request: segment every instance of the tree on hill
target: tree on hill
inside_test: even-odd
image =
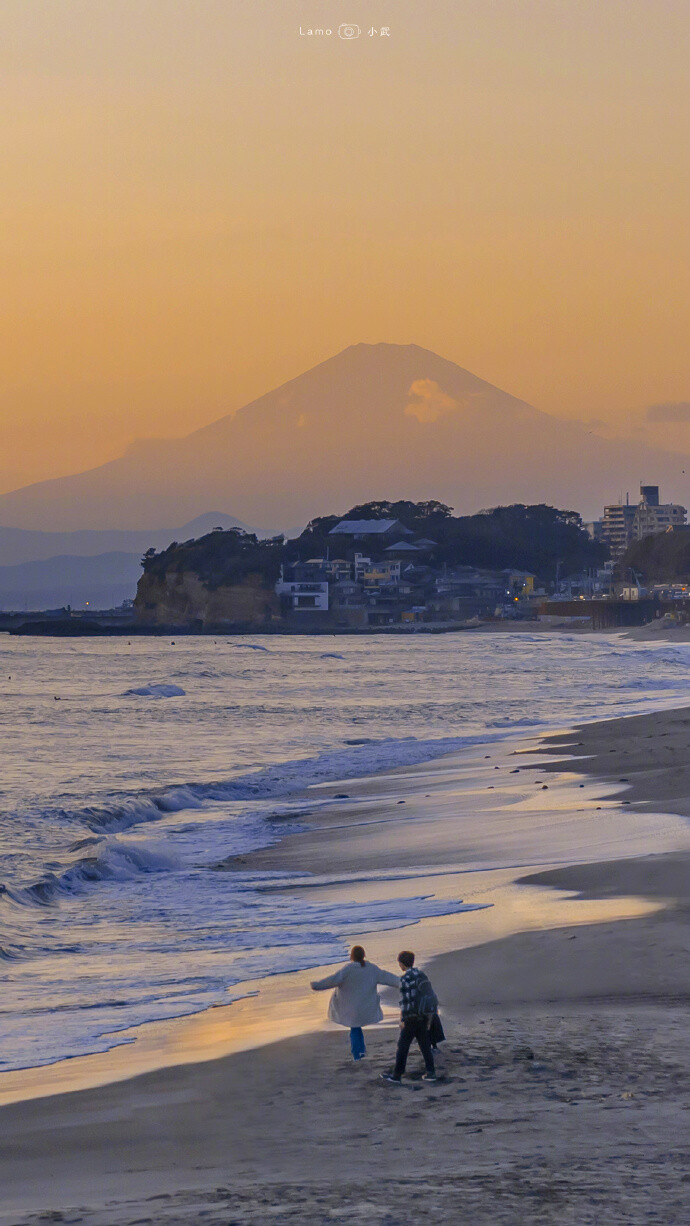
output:
[[[682,582],[690,581],[690,527],[682,527],[650,535],[632,543],[615,568],[621,577],[626,579],[631,569],[635,571],[648,583]]]
[[[431,533],[436,523],[449,517],[453,509],[435,500],[416,503],[404,500],[393,502],[385,500],[375,500],[364,504],[358,504],[343,514],[318,517],[310,522],[299,537],[287,544],[286,551],[286,561],[292,561],[325,556],[328,549],[332,557],[336,548],[338,553],[347,552],[347,543],[341,538],[337,541],[330,535],[331,529],[343,520],[398,520],[406,527],[419,536]],[[369,537],[358,546],[376,558],[380,553],[380,541]]]
[[[239,581],[249,573],[260,573],[268,584],[278,577],[281,562],[305,561],[312,558],[352,556],[355,546],[348,538],[330,536],[331,529],[343,519],[397,519],[415,535],[435,542],[422,559],[435,567],[466,565],[489,569],[512,568],[529,571],[548,581],[559,572],[563,577],[600,564],[608,557],[608,548],[591,540],[576,512],[546,506],[516,504],[487,510],[471,516],[453,517],[449,506],[434,500],[421,503],[379,500],[354,507],[344,515],[319,516],[310,522],[299,537],[285,543],[280,536],[264,542],[238,528],[212,532],[197,540],[173,545],[159,554],[149,549],[142,560],[145,572],[152,575],[192,569],[209,588]],[[387,543],[372,535],[357,543],[356,547],[377,562],[384,557]]]
[[[408,527],[425,524],[428,526],[428,521],[451,516],[453,508],[436,500],[431,500],[417,503],[405,500],[393,501],[374,501],[354,506],[342,519],[365,520],[388,519],[398,520]]]
[[[560,510],[544,504],[531,505],[514,504],[486,510],[472,516],[449,519],[440,525],[438,558],[449,565],[468,564],[481,567],[502,569],[512,567],[530,571],[544,580],[554,580],[558,571],[562,577],[602,565],[609,555],[607,547],[591,539],[584,528],[579,513],[567,510]]]
[[[239,583],[250,574],[260,574],[268,582],[274,582],[278,577],[283,554],[283,536],[259,541],[256,535],[236,528],[225,531],[215,530],[197,540],[191,540],[181,544],[175,542],[159,553],[148,549],[142,560],[144,572],[153,577],[161,577],[170,571],[195,573],[209,589]]]

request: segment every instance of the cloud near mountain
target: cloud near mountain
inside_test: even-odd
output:
[[[404,411],[407,416],[413,417],[423,424],[435,422],[441,417],[458,409],[458,401],[444,392],[433,379],[421,379],[413,382],[407,394],[412,398],[406,406]]]
[[[581,424],[559,420],[506,393],[447,360],[416,345],[356,344],[237,411],[182,439],[146,440],[115,461],[77,475],[32,485],[0,497],[0,524],[56,530],[113,527],[130,528],[194,518],[210,505],[230,507],[248,522],[292,526],[324,513],[342,511],[369,498],[440,498],[462,513],[509,502],[545,502],[582,511],[589,518],[627,489],[634,496],[640,481],[661,484],[663,497],[688,504],[690,493],[683,469],[690,471],[690,458],[652,448],[639,441],[603,438]]]

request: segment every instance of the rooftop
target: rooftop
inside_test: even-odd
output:
[[[330,531],[329,535],[383,535],[394,529],[405,535],[411,535],[410,530],[404,527],[397,519],[379,519],[377,520],[344,520],[335,525]]]
[[[420,551],[420,547],[414,543],[401,541],[387,547],[385,552],[416,552]]]

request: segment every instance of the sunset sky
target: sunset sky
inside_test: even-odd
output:
[[[214,420],[357,341],[417,343],[554,415],[594,422],[592,427],[690,451],[690,105],[690,3],[678,0],[0,0],[1,259],[3,272],[0,491],[86,468],[118,455],[136,438],[184,434]],[[360,38],[338,38],[343,22],[361,26]],[[332,36],[302,36],[299,29],[332,28]]]

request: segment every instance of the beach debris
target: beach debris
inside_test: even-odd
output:
[[[548,785],[544,785],[546,784],[542,785],[542,789],[540,790],[548,790]]]
[[[349,794],[339,793],[340,794],[335,794],[333,798],[336,799],[346,799],[350,798]]]

